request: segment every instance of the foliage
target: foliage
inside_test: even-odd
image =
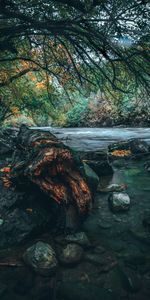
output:
[[[100,87],[102,82],[107,84],[111,84],[113,88],[121,89],[118,73],[121,65],[124,72],[129,74],[136,82],[142,84],[148,91],[149,87],[149,72],[148,63],[150,59],[149,50],[150,45],[149,40],[149,16],[150,8],[149,1],[135,0],[126,1],[124,0],[108,0],[104,1],[98,0],[60,0],[52,1],[46,0],[42,1],[5,0],[0,2],[1,17],[0,36],[0,43],[2,68],[6,73],[8,63],[13,64],[8,68],[14,72],[10,72],[9,77],[4,76],[2,81],[1,86],[11,83],[17,78],[32,70],[45,70],[46,76],[50,75],[62,85],[64,89],[75,87],[86,81],[95,84],[95,80]],[[27,65],[26,70],[20,66],[24,61]]]
[[[67,112],[66,117],[66,122],[68,127],[79,127],[85,124],[86,122],[87,115],[89,111],[88,103],[88,99],[82,97],[77,101],[75,103],[71,109]]]

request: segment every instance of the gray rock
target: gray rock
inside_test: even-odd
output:
[[[72,243],[73,244],[68,244],[62,251],[61,255],[60,256],[60,261],[64,264],[68,265],[75,264],[80,262],[83,256],[83,251],[82,247],[76,244]]]
[[[26,251],[23,256],[24,261],[30,266],[32,267],[35,272],[39,274],[44,276],[48,276],[54,273],[56,270],[58,263],[56,257],[55,250],[54,252],[53,248],[48,244],[40,241],[38,242],[26,250]]]
[[[84,233],[86,232],[76,232],[78,233],[67,235],[65,238],[65,239],[67,242],[76,243],[84,247],[86,247],[90,246],[90,242],[86,234]]]
[[[98,191],[103,192],[120,192],[126,190],[127,186],[124,184],[112,184],[108,185],[108,186],[104,188],[99,185],[98,187]]]
[[[85,163],[83,163],[84,168],[84,172],[88,183],[91,189],[94,191],[96,190],[99,183],[99,178],[95,172],[90,168],[92,167],[90,167]]]
[[[149,150],[149,146],[145,141],[138,139],[129,139],[131,140],[116,142],[118,143],[114,143],[108,146],[109,153],[110,152],[111,152],[115,150],[131,150],[131,153],[135,155],[141,154],[145,154],[149,153],[150,149]]]
[[[129,209],[130,205],[130,198],[127,193],[120,193],[114,192],[113,194],[112,192],[112,196],[111,194],[108,199],[109,199],[109,203],[111,208],[113,211],[114,212],[120,212],[127,211]]]
[[[0,218],[0,227],[2,224],[3,226],[4,220]]]

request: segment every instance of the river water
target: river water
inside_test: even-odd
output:
[[[95,150],[96,151],[102,149],[106,149],[108,145],[114,142],[122,140],[126,140],[134,138],[139,138],[144,140],[150,144],[150,128],[123,128],[119,127],[105,128],[64,128],[44,127],[31,127],[43,130],[50,131],[56,135],[59,138],[67,145],[76,150],[83,151],[91,151]]]

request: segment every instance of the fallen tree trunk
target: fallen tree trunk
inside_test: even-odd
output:
[[[22,124],[16,140],[16,149],[13,156],[13,160],[9,177],[10,181],[14,184],[25,184],[28,182],[32,183],[37,186],[52,199],[62,206],[68,207],[72,205],[76,207],[79,215],[86,215],[89,209],[91,200],[91,193],[78,163],[70,149],[57,139],[54,135],[49,132],[30,129],[26,126]]]

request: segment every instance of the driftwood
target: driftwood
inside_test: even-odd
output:
[[[81,165],[77,161],[70,149],[57,139],[54,135],[47,131],[43,131],[31,129],[24,125],[22,125],[18,134],[16,141],[16,150],[13,156],[13,160],[9,177],[10,181],[14,184],[24,184],[28,182],[32,183],[37,186],[52,199],[61,205],[68,207],[72,205],[76,207],[79,215],[86,215],[89,209],[91,201],[91,193],[85,179],[84,175],[80,169]]]

